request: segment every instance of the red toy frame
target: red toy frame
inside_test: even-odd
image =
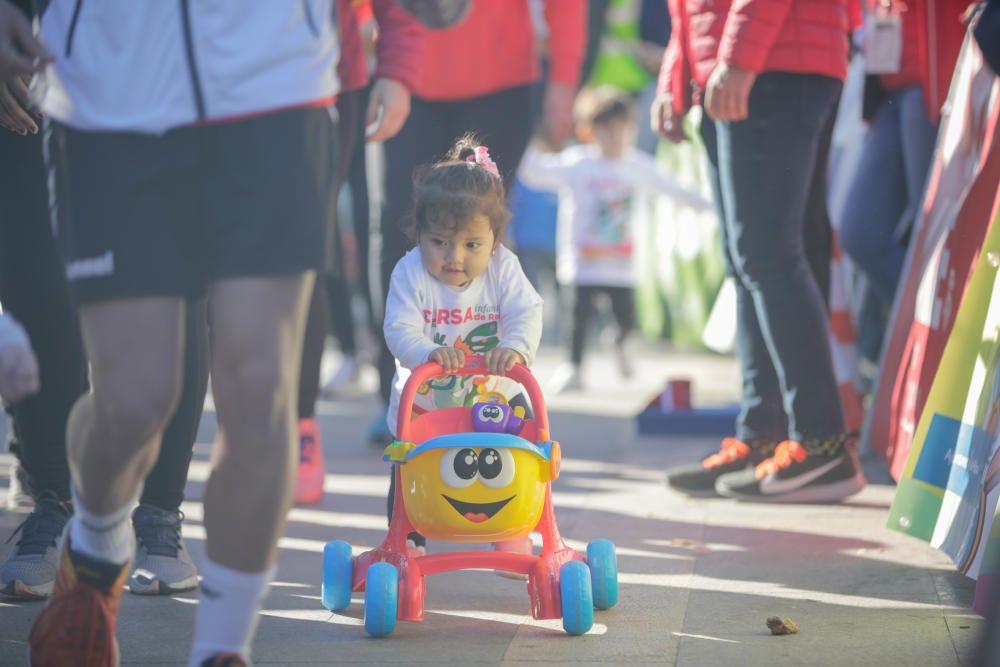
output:
[[[399,575],[397,619],[409,621],[423,621],[425,576],[463,569],[494,569],[528,575],[527,587],[533,618],[538,619],[562,618],[559,572],[563,564],[575,560],[587,562],[583,556],[565,544],[557,528],[551,497],[551,482],[547,483],[542,514],[535,528],[542,536],[542,548],[539,556],[492,551],[456,552],[421,555],[408,551],[406,545],[407,535],[414,530],[407,516],[401,492],[400,470],[396,465],[393,514],[386,538],[379,547],[365,552],[354,559],[352,589],[355,593],[364,591],[368,566],[384,561],[395,566]],[[440,434],[443,426],[448,434],[461,424],[471,433],[470,408],[457,407],[434,411],[412,418],[412,407],[417,388],[429,379],[446,374],[439,363],[429,362],[415,368],[402,391],[397,426],[397,440],[418,443]],[[522,437],[534,432],[539,443],[549,441],[549,424],[544,398],[534,377],[524,365],[517,364],[505,375],[525,387],[535,416],[525,422]],[[488,375],[481,356],[470,356],[456,375]],[[553,456],[558,456],[558,447],[553,447]]]

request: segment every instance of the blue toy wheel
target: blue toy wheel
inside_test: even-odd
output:
[[[560,567],[560,589],[564,630],[568,633],[574,635],[581,635],[590,630],[593,624],[593,611],[594,611],[590,572],[586,564],[581,561],[570,561]]]
[[[594,605],[596,609],[601,610],[609,609],[617,604],[619,592],[618,585],[618,572],[615,545],[608,539],[599,539],[589,543],[587,547],[587,560],[590,572]]]
[[[377,637],[387,636],[392,633],[396,624],[398,600],[398,573],[393,564],[382,562],[370,565],[367,571],[365,596],[364,619],[365,630],[372,636]]]
[[[329,542],[325,545],[323,555],[323,577],[321,589],[321,598],[323,606],[329,610],[334,611],[345,609],[350,605],[353,580],[353,562],[351,546],[346,542],[337,540]]]

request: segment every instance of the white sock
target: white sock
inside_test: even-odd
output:
[[[257,625],[261,603],[266,594],[267,587],[275,572],[275,567],[263,572],[250,573],[234,570],[206,559],[200,569],[202,580],[199,593],[194,639],[189,666],[199,667],[203,661],[219,653],[237,653],[249,662],[250,644]]]
[[[86,508],[80,498],[76,487],[72,485],[73,513],[70,526],[70,539],[72,550],[101,561],[117,564],[124,564],[131,558],[133,550],[133,532],[129,519],[134,502],[128,503],[123,507],[108,514],[95,514]]]

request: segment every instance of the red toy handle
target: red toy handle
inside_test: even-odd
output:
[[[468,355],[462,368],[451,374],[456,375],[502,375],[524,386],[529,398],[537,426],[538,440],[543,442],[549,440],[549,426],[545,402],[539,386],[533,375],[525,365],[519,363],[506,373],[492,373],[486,370],[482,355]],[[397,420],[397,439],[401,441],[408,440],[414,398],[419,387],[430,379],[447,374],[438,362],[428,361],[415,368],[405,384],[400,399]]]

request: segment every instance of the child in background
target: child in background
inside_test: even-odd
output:
[[[698,209],[709,209],[711,204],[697,193],[689,191],[659,171],[651,157],[633,148],[636,132],[632,106],[628,98],[612,88],[586,88],[578,97],[575,110],[578,137],[582,144],[556,154],[544,155],[530,147],[521,165],[519,177],[528,187],[559,191],[559,216],[557,232],[557,278],[560,284],[571,287],[574,293],[570,364],[559,369],[551,390],[582,389],[581,369],[587,324],[592,312],[594,297],[602,292],[609,298],[618,329],[616,348],[620,371],[625,378],[631,375],[631,368],[624,344],[634,325],[635,313],[633,290],[636,284],[636,270],[633,254],[635,239],[644,227],[653,194],[664,194]]]
[[[387,418],[389,429],[395,434],[400,395],[411,369],[429,360],[440,363],[448,375],[431,380],[418,391],[414,404],[414,414],[447,407],[470,405],[481,389],[505,395],[512,405],[526,405],[517,383],[502,377],[476,378],[451,374],[463,367],[466,354],[482,354],[488,371],[504,373],[518,363],[530,365],[539,345],[542,327],[542,300],[524,275],[516,256],[499,242],[509,219],[504,185],[486,149],[467,136],[459,140],[445,159],[417,174],[414,187],[414,222],[411,235],[418,244],[397,263],[391,277],[385,313],[384,338],[397,363]],[[423,547],[423,536],[410,534],[416,548]]]

